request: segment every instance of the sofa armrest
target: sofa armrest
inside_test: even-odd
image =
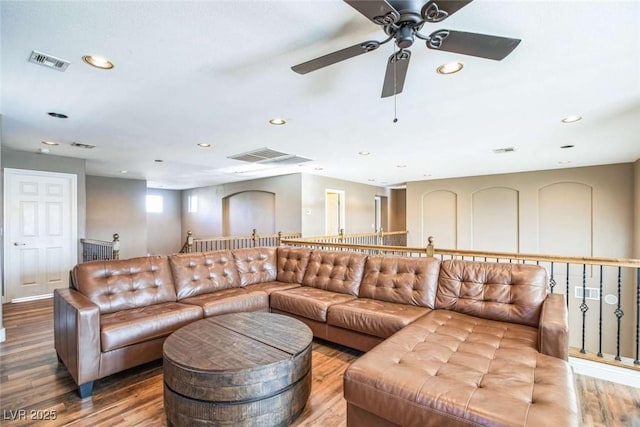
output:
[[[99,308],[85,296],[76,290],[66,288],[54,290],[54,334],[55,348],[59,358],[64,364],[78,385],[90,382],[99,378],[99,370],[101,349],[100,340],[100,317]]]
[[[544,354],[550,355],[564,360],[568,359],[569,338],[568,311],[565,302],[565,296],[562,294],[549,294],[545,300],[542,307],[538,332],[538,341],[539,351]]]

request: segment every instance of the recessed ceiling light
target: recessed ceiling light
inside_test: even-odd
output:
[[[57,118],[64,119],[68,118],[68,116],[64,114],[55,112],[48,112],[47,114],[52,117]]]
[[[199,147],[206,148],[210,148],[212,145],[208,143],[198,143],[197,146]]]
[[[395,166],[398,168],[405,168],[408,166],[405,164],[399,164]]]
[[[121,174],[125,174],[129,172],[126,170],[121,170],[120,172]]]
[[[282,118],[274,118],[269,120],[269,123],[273,125],[282,125],[286,124],[286,120]]]
[[[564,123],[573,123],[582,120],[582,117],[577,115],[571,115],[573,116],[568,116],[562,119],[561,122]]]
[[[437,69],[437,73],[445,75],[449,74],[453,74],[458,72],[463,69],[463,64],[459,62],[450,62],[452,63],[448,63],[440,65]]]
[[[574,148],[574,145],[564,145],[559,148],[563,149]]]
[[[372,154],[368,151],[361,151],[357,154],[365,156],[367,155],[369,155]]]
[[[94,67],[101,69],[111,69],[115,66],[112,62],[105,58],[98,56],[90,55],[86,55],[82,57],[84,62]]]
[[[161,159],[157,159],[153,161],[157,163],[161,163],[164,161]]]
[[[563,161],[559,161],[558,164],[563,165],[571,163],[571,161],[567,160],[561,160]]]
[[[58,146],[59,144],[59,143],[51,141],[41,141],[41,143],[49,146]]]

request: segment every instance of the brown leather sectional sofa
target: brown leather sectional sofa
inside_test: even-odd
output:
[[[72,272],[72,287],[54,291],[55,349],[78,385],[81,397],[90,396],[94,380],[161,357],[163,340],[177,328],[204,317],[239,311],[270,311],[295,317],[310,326],[315,336],[368,352],[352,364],[345,373],[344,384],[349,426],[536,425],[578,426],[580,420],[571,370],[567,362],[568,342],[567,310],[562,295],[549,294],[545,269],[537,266],[389,256],[367,256],[361,253],[321,251],[299,248],[280,247],[247,249],[91,262],[77,265]]]

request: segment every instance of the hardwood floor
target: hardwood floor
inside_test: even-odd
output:
[[[76,386],[63,365],[58,365],[53,343],[53,318],[52,299],[24,303],[3,305],[3,314],[7,340],[0,344],[0,424],[4,426],[18,425],[127,426],[166,426],[163,407],[162,362],[157,361],[96,381],[92,398],[81,400],[76,392]],[[319,340],[314,342],[312,359],[313,379],[311,398],[294,426],[346,426],[346,403],[342,396],[342,375],[347,366],[362,353],[355,350]],[[578,375],[576,379],[585,426],[623,426],[640,427],[640,389]]]

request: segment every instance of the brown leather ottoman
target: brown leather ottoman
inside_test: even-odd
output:
[[[284,316],[270,313],[253,312],[228,314],[205,319],[186,326],[173,333],[164,343],[164,401],[168,424],[178,426],[210,425],[225,426],[286,426],[298,417],[307,402],[311,387],[311,330],[300,321]]]

